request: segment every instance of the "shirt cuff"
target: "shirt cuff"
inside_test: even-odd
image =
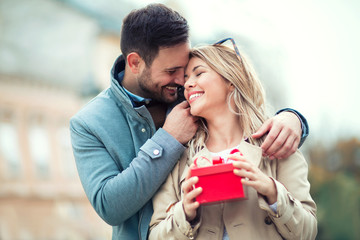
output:
[[[276,214],[277,214],[277,202],[276,202],[273,204],[269,205],[270,209]]]

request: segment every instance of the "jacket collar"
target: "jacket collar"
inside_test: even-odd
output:
[[[121,83],[123,75],[119,74],[120,73],[124,71],[125,71],[125,60],[123,56],[124,55],[120,55],[115,61],[111,70],[111,84],[110,89],[116,97],[118,99],[119,99],[122,104],[132,108],[132,103],[130,99],[124,89],[121,85]],[[120,77],[121,79],[118,78]]]

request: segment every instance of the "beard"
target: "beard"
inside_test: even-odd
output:
[[[155,82],[151,75],[151,71],[150,69],[146,67],[138,78],[137,81],[138,83],[140,88],[144,94],[145,98],[149,98],[156,101],[168,104],[175,102],[177,100],[178,96],[177,92],[174,94],[167,94],[167,93],[163,91],[166,86],[162,86]]]

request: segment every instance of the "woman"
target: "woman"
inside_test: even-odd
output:
[[[305,159],[299,151],[284,160],[271,160],[262,156],[261,141],[249,138],[261,125],[266,120],[263,88],[244,56],[240,55],[232,39],[236,51],[221,44],[199,47],[192,50],[189,62],[185,72],[185,96],[190,105],[192,115],[200,117],[202,124],[194,138],[190,141],[188,149],[169,176],[167,180],[153,199],[154,212],[150,225],[150,232],[149,239],[283,239],[315,239],[317,231],[316,206],[310,195],[310,185],[307,179],[308,167]],[[193,187],[198,181],[198,177],[190,177],[189,171],[195,158],[203,157],[220,156],[233,160],[234,173],[242,178],[242,184],[247,187],[247,199],[201,206],[195,199],[201,193],[203,189]],[[234,149],[240,150],[241,154],[228,154]]]

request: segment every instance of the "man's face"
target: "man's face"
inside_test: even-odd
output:
[[[166,48],[160,48],[158,56],[154,60],[150,68],[146,67],[145,68],[137,79],[143,97],[149,98],[163,102],[167,103],[171,103],[177,100],[178,94],[178,88],[184,85],[184,70],[189,58],[189,49],[190,47],[188,43],[184,43],[172,47]]]

